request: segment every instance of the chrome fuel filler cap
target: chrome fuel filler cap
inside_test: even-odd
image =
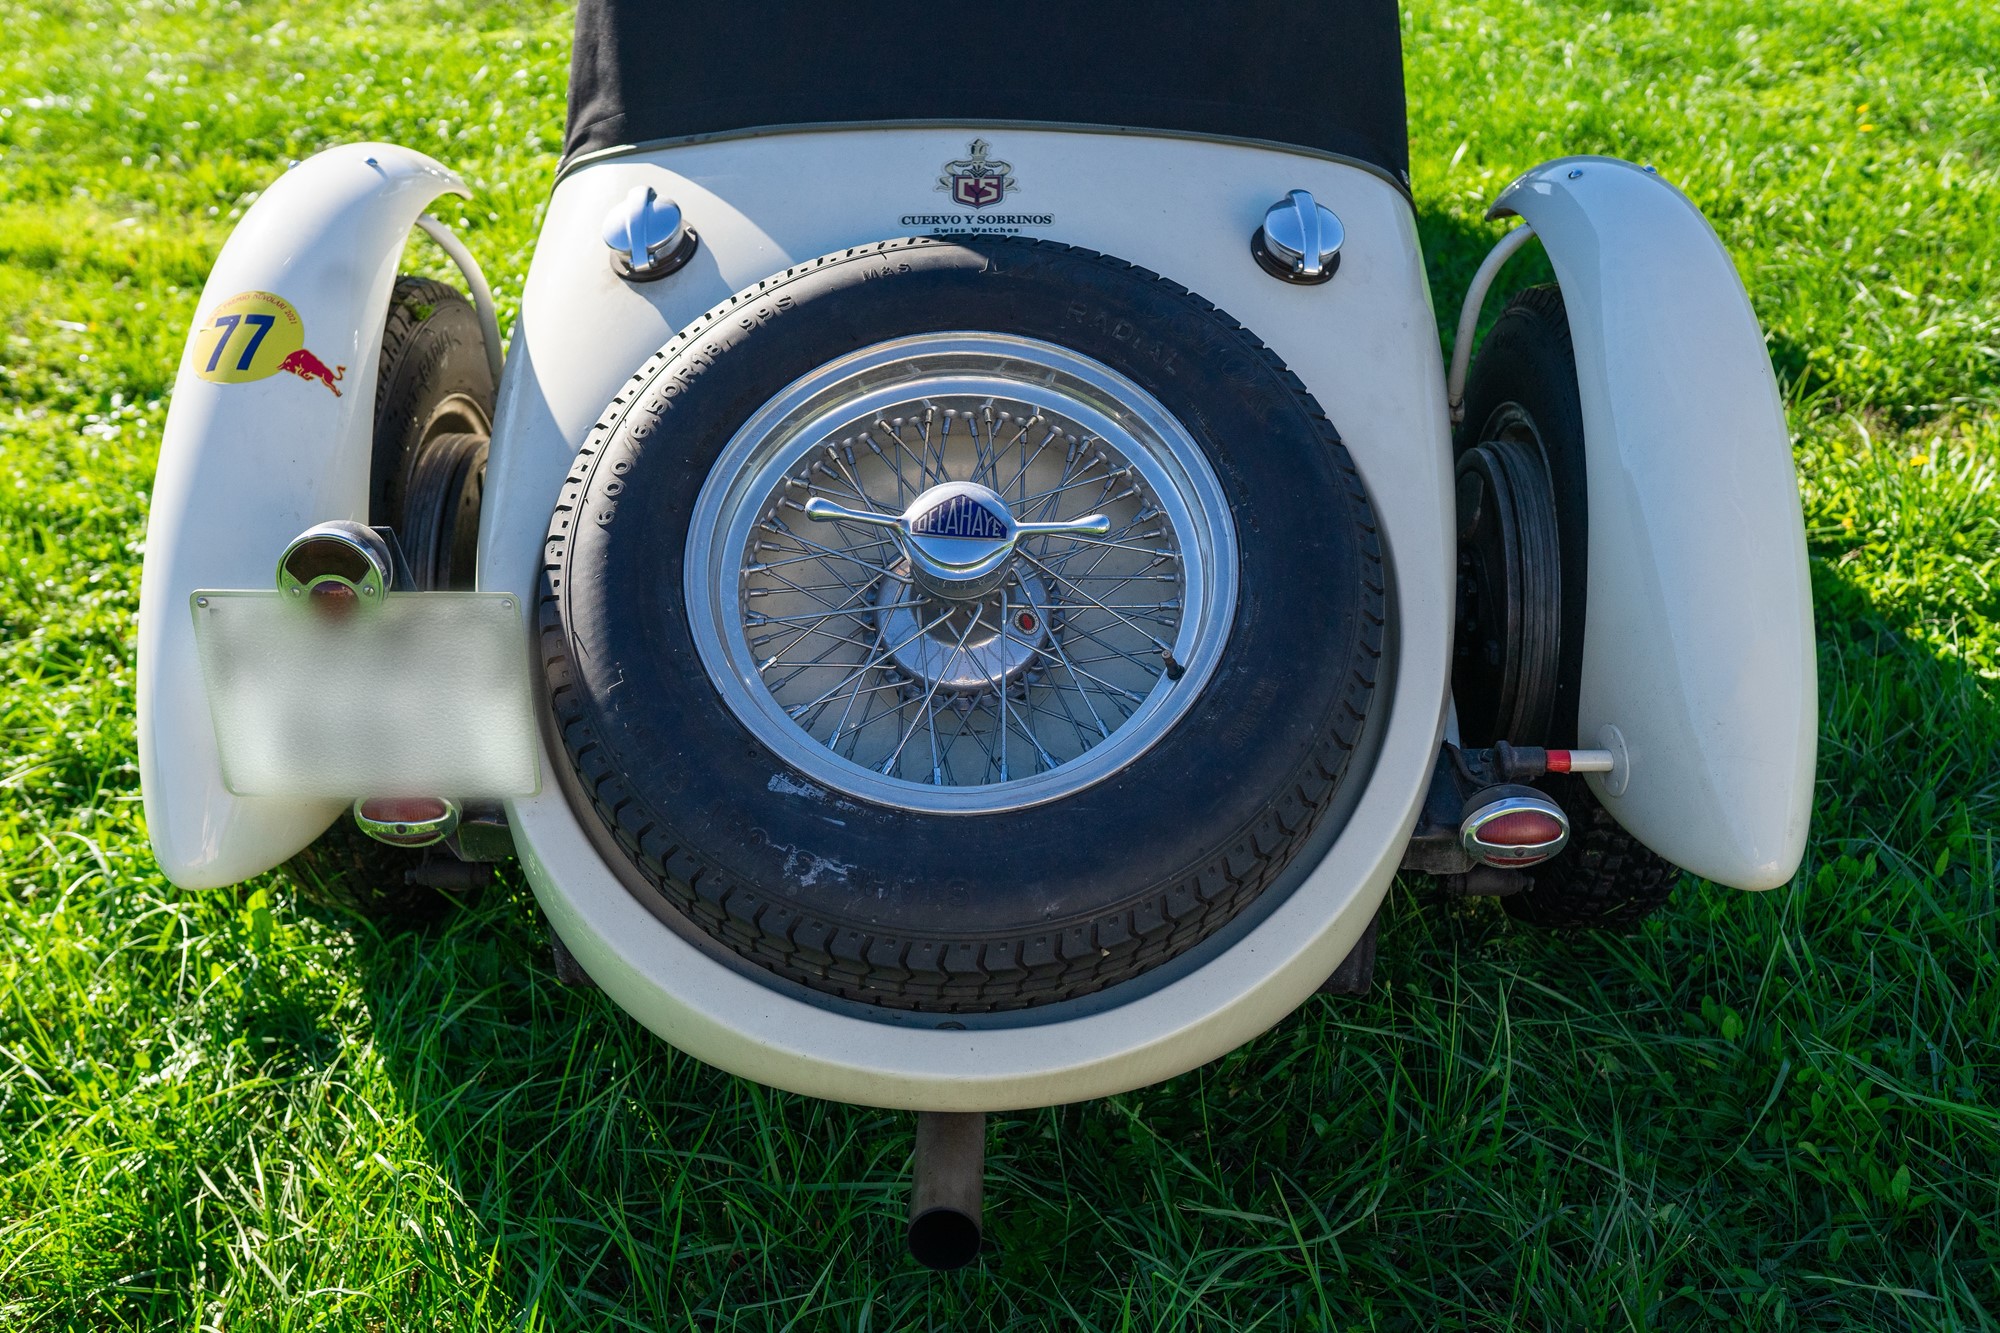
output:
[[[1339,218],[1305,190],[1291,190],[1286,198],[1268,208],[1263,224],[1252,238],[1251,250],[1260,266],[1277,278],[1297,284],[1316,285],[1331,279],[1339,265],[1345,230]]]

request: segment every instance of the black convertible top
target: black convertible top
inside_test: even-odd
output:
[[[701,4],[648,3],[644,0],[579,0],[564,161],[611,147],[785,126],[896,121],[1034,122],[1155,130],[1278,142],[1363,160],[1406,182],[1408,144],[1396,0],[1164,0],[1150,5],[1110,0],[885,0],[785,3],[780,0],[714,0]]]

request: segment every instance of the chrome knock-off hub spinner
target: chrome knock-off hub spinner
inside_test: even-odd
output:
[[[817,495],[803,506],[807,517],[824,522],[848,522],[890,529],[907,558],[913,580],[931,595],[953,601],[983,598],[1005,580],[1017,545],[1025,537],[1081,535],[1103,537],[1111,530],[1109,517],[1099,513],[1057,522],[1017,522],[999,492],[972,481],[945,481],[922,492],[901,515],[853,510]]]
[[[1237,578],[1234,524],[1212,465],[1183,425],[1140,387],[1106,366],[1050,343],[990,333],[942,333],[900,339],[860,350],[798,380],[759,410],[721,452],[690,523],[684,592],[696,648],[726,704],[764,745],[813,781],[860,798],[914,810],[973,814],[1015,809],[1059,798],[1118,772],[1159,740],[1191,708],[1219,661],[1234,614]]]
[[[946,600],[920,596],[910,582],[887,578],[878,584],[877,634],[885,652],[917,689],[935,689],[961,695],[1010,688],[1043,662],[1060,664],[1061,657],[1054,649],[1048,613],[1049,597],[1041,579],[1033,574],[1008,578],[982,598]]]

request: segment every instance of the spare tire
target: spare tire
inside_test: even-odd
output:
[[[1368,494],[1326,414],[1280,360],[1226,314],[1159,276],[1101,255],[1043,241],[904,239],[828,256],[764,280],[696,320],[635,373],[581,447],[549,528],[541,622],[549,706],[572,768],[564,785],[608,832],[654,911],[788,980],[852,1001],[946,1013],[1020,1008],[1089,994],[1157,966],[1212,934],[1251,903],[1303,845],[1344,780],[1370,711],[1387,616],[1382,553]]]

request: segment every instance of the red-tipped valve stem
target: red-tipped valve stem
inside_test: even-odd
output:
[[[1551,749],[1546,752],[1547,771],[1553,773],[1611,773],[1614,767],[1614,756],[1610,750],[1567,750]]]

